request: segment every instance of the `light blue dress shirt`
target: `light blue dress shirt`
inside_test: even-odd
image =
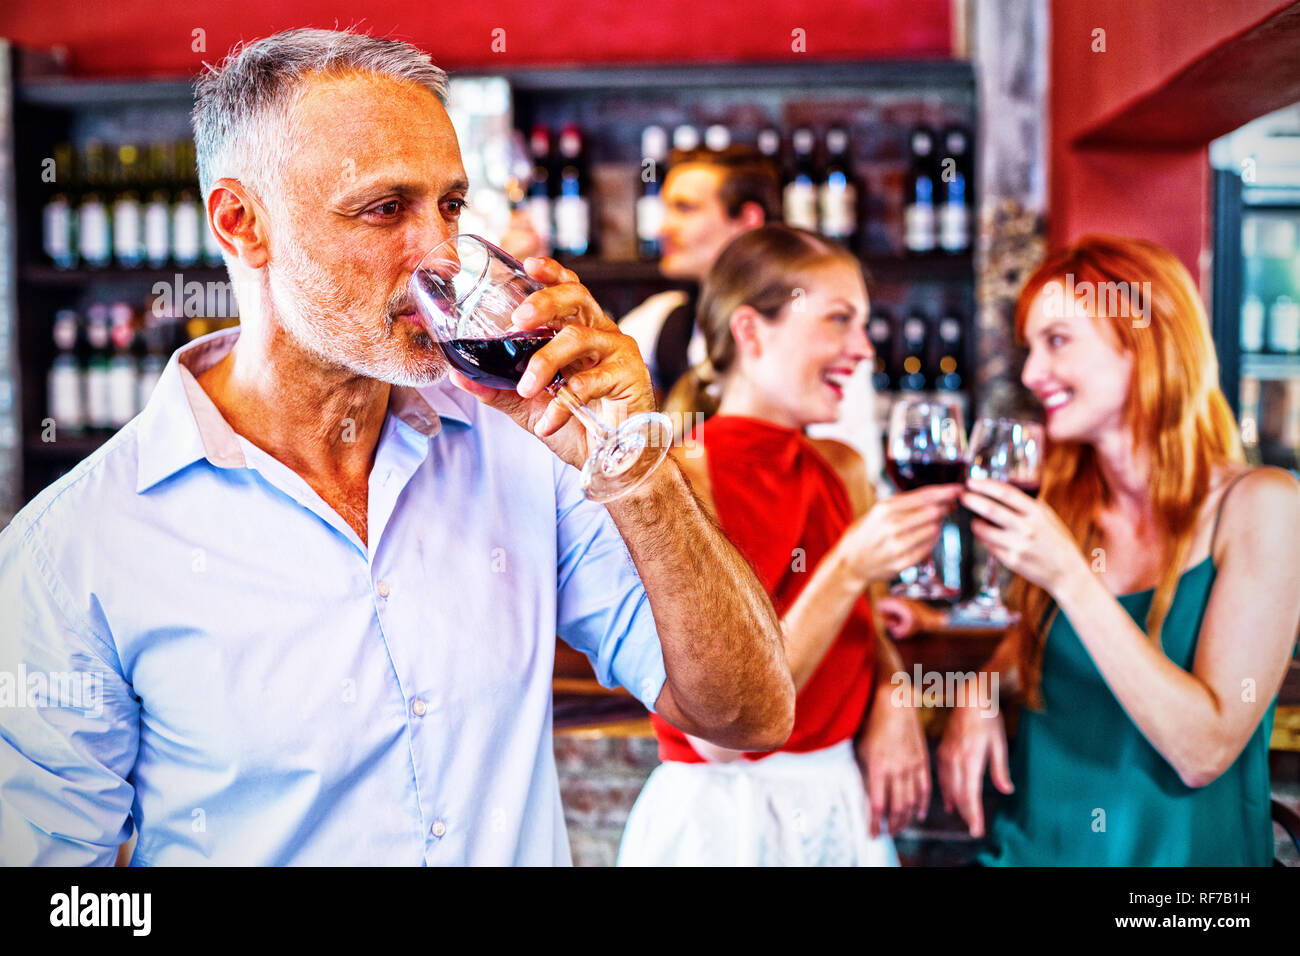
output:
[[[140,831],[132,865],[243,864],[566,864],[571,863],[552,748],[551,685],[556,634],[588,656],[602,685],[624,685],[652,710],[666,679],[661,650],[643,584],[606,509],[583,498],[575,472],[517,424],[447,383],[418,390],[393,386],[370,478],[367,545],[296,473],[233,431],[194,378],[231,350],[238,328],[199,338],[173,355],[145,410],[97,451],[33,500],[0,535],[0,864],[110,864],[134,827]]]

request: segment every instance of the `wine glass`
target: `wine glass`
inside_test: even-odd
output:
[[[965,467],[965,433],[960,405],[954,400],[918,396],[899,398],[891,409],[886,454],[886,469],[894,485],[902,492],[929,485],[960,483]],[[922,600],[950,600],[958,596],[958,592],[939,581],[932,554],[918,567],[915,581],[894,585],[890,593]]]
[[[545,286],[527,275],[522,264],[484,238],[463,233],[444,240],[423,257],[408,283],[417,313],[453,368],[472,380],[496,389],[515,389],[532,356],[552,339],[557,330],[545,327],[523,330],[512,327],[511,315],[527,296]],[[546,390],[561,401],[588,430],[592,450],[581,471],[581,486],[587,498],[604,503],[629,493],[645,481],[667,454],[673,440],[670,418],[655,411],[630,416],[615,427],[608,426],[575,396],[558,373]]]
[[[980,418],[971,434],[968,473],[971,478],[987,478],[1011,483],[1029,495],[1036,497],[1039,489],[1044,442],[1043,426],[1038,423],[1005,418]],[[1018,621],[1019,615],[1004,605],[1000,584],[1001,566],[990,552],[987,561],[983,583],[974,597],[954,607],[950,619],[953,623],[1008,627]]]

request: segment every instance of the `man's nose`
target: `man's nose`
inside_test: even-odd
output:
[[[410,254],[413,258],[410,267],[412,271],[425,256],[438,245],[458,233],[455,225],[438,216],[435,221],[425,224],[421,224],[413,239],[414,247]]]

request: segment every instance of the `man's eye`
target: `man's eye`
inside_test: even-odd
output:
[[[446,200],[445,204],[449,205],[451,214],[458,216],[470,206],[468,200],[460,198]]]
[[[395,199],[387,201],[368,210],[369,214],[375,215],[381,218],[393,218],[400,212],[401,206],[401,201]]]

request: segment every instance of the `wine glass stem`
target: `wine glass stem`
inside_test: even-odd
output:
[[[1001,604],[1000,580],[1001,566],[994,556],[990,554],[987,559],[986,571],[982,597],[988,604]]]
[[[547,392],[560,401],[577,419],[583,423],[590,433],[603,442],[609,439],[613,434],[611,429],[606,425],[588,408],[577,397],[568,387],[559,375],[553,382],[547,386]]]

